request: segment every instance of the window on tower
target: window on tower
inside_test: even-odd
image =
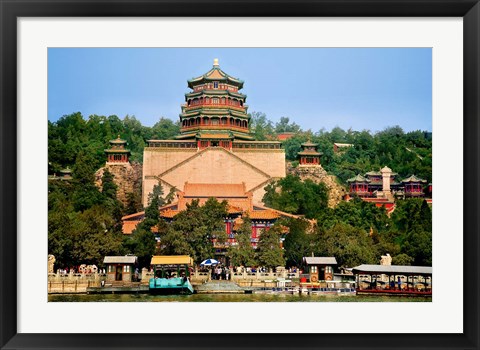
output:
[[[214,89],[218,89],[218,85],[219,83],[218,82],[214,82]]]

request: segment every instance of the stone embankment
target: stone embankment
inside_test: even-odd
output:
[[[299,273],[289,273],[285,269],[277,272],[245,272],[247,271],[231,273],[228,280],[240,284],[245,284],[245,286],[258,282],[262,283],[266,281],[271,282],[275,281],[279,279],[299,279]],[[198,271],[198,270],[191,273],[190,280],[193,285],[198,284],[209,282],[213,280],[212,276],[211,271]],[[153,277],[153,272],[149,272],[144,269],[142,272],[142,284],[144,283],[148,284],[148,280]]]
[[[299,273],[289,273],[284,270],[276,272],[237,272],[230,275],[228,281],[222,280],[212,280],[212,276],[210,271],[194,271],[190,277],[190,280],[195,289],[200,285],[200,290],[204,290],[209,293],[225,293],[230,292],[235,293],[246,289],[259,288],[266,288],[277,287],[277,280],[294,279],[299,279]],[[113,288],[119,292],[123,288],[136,288],[135,291],[148,291],[149,278],[153,278],[153,272],[143,269],[138,283],[108,282],[106,274],[98,273],[81,274],[75,273],[64,274],[58,273],[48,273],[48,294],[64,294],[87,293],[89,288],[100,288],[104,280],[104,288]]]
[[[101,287],[101,281],[106,281],[106,275],[97,273],[87,274],[74,274],[72,273],[68,274],[52,273],[48,273],[48,294],[61,294],[86,293],[89,287]]]
[[[347,193],[345,188],[338,183],[338,179],[333,175],[329,175],[326,171],[322,166],[302,166],[292,167],[292,165],[289,161],[286,166],[287,168],[287,174],[295,175],[299,177],[303,180],[309,179],[316,183],[324,183],[327,187],[329,191],[329,198],[328,203],[329,207],[333,208],[342,200],[343,196]]]

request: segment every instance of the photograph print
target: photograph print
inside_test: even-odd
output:
[[[48,48],[48,302],[432,302],[432,48]]]

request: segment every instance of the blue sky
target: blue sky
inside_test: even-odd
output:
[[[147,126],[151,126],[162,117],[177,121],[184,95],[188,91],[187,80],[205,73],[212,67],[214,57],[218,58],[221,69],[233,76],[245,81],[243,92],[247,97],[248,112],[264,112],[271,121],[276,122],[282,117],[288,117],[306,130],[310,129],[314,132],[324,129],[329,130],[336,126],[345,129],[379,131],[388,126],[400,125],[405,131],[418,130],[432,131],[432,52],[430,48],[188,48],[49,48],[48,53],[48,120],[55,121],[67,114],[81,112],[85,118],[92,114],[103,115],[134,116]]]

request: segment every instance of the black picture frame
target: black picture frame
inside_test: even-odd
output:
[[[1,43],[0,98],[0,248],[1,254],[0,271],[0,349],[118,349],[194,349],[198,348],[215,349],[271,349],[275,348],[324,349],[409,349],[479,349],[479,322],[478,283],[480,279],[478,226],[479,140],[479,122],[480,5],[477,0],[289,0],[280,1],[260,0],[142,0],[83,1],[75,0],[26,0],[22,1],[0,0]],[[17,17],[56,17],[160,16],[178,17],[213,16],[250,16],[257,17],[292,16],[309,17],[313,16],[424,17],[463,17],[464,73],[464,147],[463,151],[464,209],[464,245],[463,268],[464,332],[460,334],[376,334],[373,325],[371,334],[163,334],[33,334],[17,333],[17,281],[16,277],[17,251],[16,235],[17,231],[17,74]]]

